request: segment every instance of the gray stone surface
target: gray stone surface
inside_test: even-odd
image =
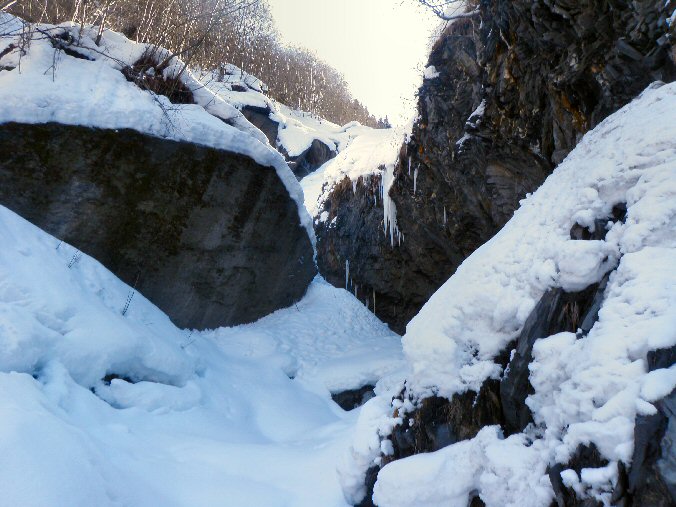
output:
[[[297,207],[273,168],[263,167],[247,157],[202,146],[150,137],[131,130],[113,131],[55,124],[29,125],[0,124],[0,203],[48,232],[92,256],[166,312],[177,326],[201,329],[250,322],[302,298],[316,271],[312,247],[305,229],[300,225]]]

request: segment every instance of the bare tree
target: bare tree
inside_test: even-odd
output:
[[[440,18],[447,21],[458,19],[469,18],[477,16],[480,12],[476,1],[464,0],[416,0],[421,4],[432,11]]]
[[[0,0],[1,8],[24,19],[30,24],[36,22],[55,24],[70,21],[80,28],[79,37],[86,25],[97,26],[95,41],[100,46],[105,30],[109,29],[121,32],[133,41],[151,44],[150,49],[134,67],[126,70],[127,77],[143,87],[179,100],[186,94],[180,87],[180,75],[188,66],[216,72],[217,77],[224,80],[227,64],[233,64],[246,72],[259,78],[269,86],[268,95],[275,100],[342,124],[352,120],[376,127],[377,121],[366,108],[350,95],[344,76],[309,51],[281,44],[267,0]],[[162,82],[148,76],[157,76],[178,57],[185,65],[171,83]],[[74,44],[80,43],[77,36]],[[63,41],[55,41],[58,46]]]
[[[0,3],[0,11],[5,11],[14,5],[18,0],[9,0],[2,3]]]

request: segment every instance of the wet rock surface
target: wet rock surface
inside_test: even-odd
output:
[[[428,62],[439,72],[439,77],[425,80],[419,92],[418,115],[410,141],[402,147],[390,195],[397,208],[397,224],[404,238],[394,249],[383,233],[383,215],[372,211],[374,196],[369,182],[365,191],[352,192],[351,185],[337,185],[322,211],[329,212],[329,220],[317,226],[319,270],[335,286],[344,286],[345,261],[349,259],[351,278],[364,294],[376,294],[376,314],[402,334],[406,324],[467,256],[491,237],[505,224],[526,194],[535,190],[587,131],[639,94],[647,85],[656,80],[671,81],[676,77],[676,68],[666,20],[675,2],[643,1],[482,0],[478,17],[453,22],[434,45]]]
[[[202,146],[151,137],[129,130],[114,131],[52,124],[37,125],[5,124],[0,125],[0,203],[43,229],[92,256],[162,309],[177,326],[200,329],[250,322],[301,299],[315,274],[312,245],[304,228],[300,225],[297,207],[273,168],[263,167],[247,157]]]
[[[394,448],[393,455],[384,457],[386,462],[425,452],[432,452],[457,442],[473,438],[485,426],[504,423],[500,403],[500,383],[494,379],[484,383],[479,392],[469,391],[456,395],[450,400],[439,397],[432,397],[422,400],[418,408],[412,413],[403,415],[404,422],[395,428],[390,437]]]

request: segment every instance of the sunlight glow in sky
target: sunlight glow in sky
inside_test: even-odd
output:
[[[430,37],[439,24],[439,20],[431,13],[416,5],[415,0],[269,0],[278,29],[287,44],[304,47],[311,50],[344,74],[354,96],[368,107],[371,113],[379,117],[387,115],[393,124],[405,123],[415,112],[415,92],[420,83],[430,44]]]

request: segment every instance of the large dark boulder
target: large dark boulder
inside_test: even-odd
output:
[[[250,322],[302,298],[316,271],[311,242],[300,221],[297,207],[273,167],[264,167],[245,156],[193,144],[151,137],[132,130],[106,130],[56,124],[32,125],[10,123],[0,125],[0,203],[43,229],[92,256],[162,309],[178,326],[200,329]]]
[[[372,178],[363,190],[354,192],[349,184],[337,186],[321,211],[329,212],[328,220],[317,223],[319,271],[337,287],[345,283],[345,261],[349,259],[350,277],[364,294],[376,294],[376,314],[399,332],[468,255],[494,235],[507,222],[525,194],[534,191],[588,130],[631,100],[654,80],[671,81],[676,77],[675,54],[666,20],[676,3],[658,0],[628,1],[622,0],[481,0],[478,17],[455,21],[446,29],[433,48],[428,62],[440,73],[437,78],[425,80],[419,91],[418,118],[408,142],[402,147],[389,194],[397,208],[397,222],[403,240],[392,248],[383,235],[382,213],[371,212],[374,199],[380,191],[379,181]]]

